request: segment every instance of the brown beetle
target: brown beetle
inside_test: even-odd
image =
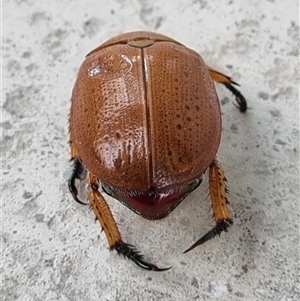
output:
[[[213,81],[224,84],[235,95],[240,111],[245,112],[247,108],[245,99],[233,85],[238,85],[228,77],[207,67],[199,54],[176,41],[163,35],[150,32],[131,32],[114,37],[88,54],[80,69],[73,91],[70,118],[70,134],[71,158],[74,162],[74,170],[69,181],[69,188],[75,200],[80,201],[75,181],[82,178],[84,170],[88,171],[87,177],[89,185],[88,200],[107,237],[110,248],[130,259],[144,269],[159,271],[165,270],[145,261],[135,247],[124,242],[108,205],[99,190],[100,186],[105,193],[117,199],[137,213],[148,219],[161,219],[167,215],[191,192],[201,183],[203,173],[209,169],[209,187],[216,226],[189,248],[186,252],[227,230],[232,223],[227,207],[225,176],[215,157],[219,146],[221,134],[221,118],[220,107]]]

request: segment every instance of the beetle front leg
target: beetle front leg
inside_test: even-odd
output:
[[[121,254],[131,260],[137,265],[142,268],[147,270],[158,271],[164,271],[170,268],[160,268],[153,264],[144,261],[143,256],[138,252],[134,246],[123,242],[122,238],[110,209],[107,203],[102,195],[99,191],[99,186],[98,179],[94,176],[89,173],[88,177],[88,181],[90,186],[89,189],[88,198],[92,208],[101,226],[104,231],[107,238],[110,249],[111,250],[115,249],[119,255]]]
[[[236,82],[232,81],[231,78],[219,72],[208,67],[211,78],[216,82],[222,84],[234,94],[236,98],[237,104],[237,106],[242,113],[246,112],[247,108],[247,103],[244,97],[233,85],[235,85],[239,86]]]
[[[228,201],[226,195],[228,191],[226,185],[226,178],[222,169],[215,159],[211,164],[209,168],[209,186],[212,205],[213,212],[213,216],[216,222],[216,226],[206,234],[197,241],[188,249],[184,253],[188,252],[197,246],[202,244],[218,235],[222,232],[227,232],[229,228],[233,223],[228,210]]]

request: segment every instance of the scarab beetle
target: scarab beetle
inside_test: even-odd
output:
[[[89,53],[80,68],[72,95],[70,118],[70,135],[71,157],[74,163],[74,169],[69,181],[69,189],[76,201],[81,202],[75,180],[82,179],[85,170],[87,170],[88,192],[88,200],[106,235],[110,248],[130,259],[144,269],[159,271],[165,270],[145,261],[142,255],[131,245],[124,242],[109,207],[104,198],[103,192],[118,200],[135,212],[148,219],[160,219],[166,216],[190,193],[201,183],[203,174],[208,170],[210,193],[216,226],[191,246],[186,252],[227,230],[232,223],[227,207],[227,196],[226,179],[222,169],[215,158],[219,146],[221,134],[221,120],[220,105],[213,81],[224,84],[235,96],[240,111],[245,112],[247,108],[246,101],[242,95],[233,85],[238,85],[231,78],[206,66],[199,54],[167,36],[150,32],[131,32],[114,37]]]

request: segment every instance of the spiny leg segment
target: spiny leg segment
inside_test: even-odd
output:
[[[234,105],[239,108],[240,112],[244,113],[247,109],[247,103],[244,97],[233,85],[235,85],[239,86],[236,82],[232,81],[231,78],[219,72],[208,67],[211,78],[216,82],[222,84],[234,94],[236,98],[237,105]]]
[[[227,191],[226,184],[226,177],[224,176],[224,172],[215,159],[211,164],[209,168],[209,186],[212,205],[213,212],[213,216],[216,222],[216,226],[206,234],[197,241],[189,248],[183,253],[185,253],[213,238],[216,236],[221,234],[222,231],[227,232],[229,228],[233,223],[228,210],[228,201],[226,195]]]

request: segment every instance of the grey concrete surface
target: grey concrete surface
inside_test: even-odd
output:
[[[3,0],[2,5],[3,36],[1,138],[1,274],[2,280],[1,299],[6,301],[57,300],[67,301],[96,300],[265,300],[284,301],[299,300],[299,63],[299,4],[297,0],[283,1],[238,0],[220,1],[160,1],[124,0],[59,1]],[[229,196],[235,224],[228,232],[185,255],[183,251],[213,226],[206,182],[188,197],[169,217],[157,222],[144,220],[113,199],[107,197],[120,227],[124,240],[137,246],[149,260],[161,266],[173,266],[170,271],[159,273],[145,271],[108,250],[107,241],[91,211],[73,201],[66,186],[70,172],[68,140],[68,115],[71,91],[79,66],[87,53],[111,36],[130,30],[152,30],[171,36],[199,52],[209,65],[231,76],[241,85],[240,89],[248,100],[249,110],[245,115],[239,113],[232,104],[234,98],[224,87],[217,87],[222,106],[223,120],[223,135],[218,157],[226,173],[230,192]]]

